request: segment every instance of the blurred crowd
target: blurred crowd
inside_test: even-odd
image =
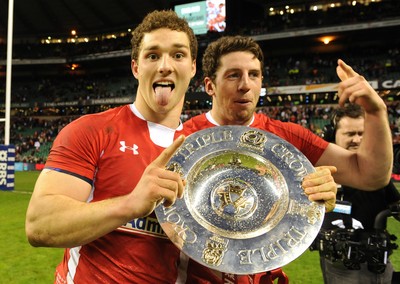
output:
[[[15,76],[12,80],[10,143],[16,145],[16,160],[23,162],[44,163],[53,140],[60,130],[71,121],[85,114],[99,112],[134,100],[137,84],[130,71],[115,69],[112,74],[105,72],[87,72],[79,73],[79,65],[76,70],[66,70],[53,72],[50,76],[43,76],[38,72],[32,72],[27,76]],[[341,58],[369,80],[400,80],[400,48],[398,39],[392,41],[392,45],[372,45],[364,48],[348,47],[345,54],[341,52],[318,53],[310,51],[295,55],[272,56],[266,46],[265,55],[263,84],[265,88],[272,87],[331,83],[338,82],[335,70],[337,59]],[[383,1],[378,3],[371,2],[367,5],[347,6],[338,7],[315,11],[308,7],[302,12],[265,15],[261,18],[255,17],[243,27],[227,27],[226,34],[260,35],[270,33],[319,27],[371,22],[399,18],[400,1]],[[39,44],[19,41],[13,45],[13,57],[20,59],[40,59],[65,58],[72,62],[75,57],[114,52],[122,54],[110,59],[119,62],[123,59],[124,65],[129,66],[130,34],[110,39],[101,39],[84,43]],[[271,103],[267,96],[260,99],[258,111],[266,113],[273,118],[300,124],[321,136],[324,125],[329,124],[331,111],[336,105],[336,100],[312,100],[302,103],[286,100]],[[205,93],[202,78],[201,66],[198,66],[197,76],[192,80],[187,93],[189,98],[185,104],[181,117],[184,121],[211,108],[211,101]],[[400,103],[398,99],[387,101],[389,115],[395,143],[400,143]],[[200,50],[216,37],[216,32],[198,37]],[[0,82],[0,100],[5,101],[5,80]],[[6,44],[0,44],[0,59],[5,59],[6,51]],[[4,127],[0,127],[0,143],[4,143]],[[30,68],[42,68],[41,64]]]
[[[51,146],[54,139],[63,127],[73,120],[80,116],[47,117],[30,117],[24,116],[12,118],[10,141],[16,148],[16,162],[42,163],[45,162]],[[257,108],[257,112],[261,112],[266,114],[272,118],[284,121],[288,121],[300,124],[309,129],[318,135],[323,136],[323,130],[324,126],[330,123],[331,113],[337,105],[289,105],[285,106],[266,106]],[[400,143],[400,101],[388,103],[388,110],[394,141],[396,143]],[[200,114],[210,109],[189,109],[190,106],[186,105],[186,109],[181,113],[181,120],[184,121],[193,116]],[[1,137],[4,137],[3,128],[0,133]]]
[[[342,58],[358,72],[363,75],[369,80],[398,80],[400,76],[400,46],[389,46],[380,49],[374,48],[369,48],[352,53],[340,54],[314,54],[298,56],[266,57],[264,64],[264,87],[303,85],[331,83],[339,82],[334,69],[338,58]],[[137,82],[129,72],[123,73],[116,72],[112,74],[69,75],[41,77],[25,77],[13,79],[12,96],[12,103],[28,103],[40,107],[41,102],[51,102],[55,103],[71,101],[77,101],[81,102],[93,99],[129,97],[135,93]],[[200,93],[204,92],[201,69],[198,69],[197,74],[189,86],[188,93]],[[5,82],[0,82],[0,100],[4,100],[5,88]]]

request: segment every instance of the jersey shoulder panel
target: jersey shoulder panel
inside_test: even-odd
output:
[[[189,135],[200,130],[216,126],[210,122],[207,118],[205,113],[193,117],[187,121],[183,124],[183,134],[188,135]]]
[[[85,115],[71,122],[62,129],[57,136],[52,146],[46,163],[46,167],[77,174],[92,180],[99,159],[105,149],[110,146],[110,143],[118,136],[127,129],[135,129],[139,132],[147,127],[146,123],[132,114],[129,106],[122,106],[101,113]]]
[[[315,164],[321,156],[324,151],[328,147],[329,143],[309,130],[298,124],[293,123],[289,122],[284,122],[279,120],[273,119],[264,114],[259,113],[255,115],[255,119],[251,127],[255,127],[272,133],[276,135],[285,140],[293,145],[299,150],[309,159],[312,164]]]

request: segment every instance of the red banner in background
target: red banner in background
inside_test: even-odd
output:
[[[35,170],[40,170],[38,171],[42,170],[43,170],[43,169],[45,165],[46,164],[36,164],[35,166]]]

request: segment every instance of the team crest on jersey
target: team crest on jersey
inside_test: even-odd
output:
[[[133,155],[139,155],[138,149],[139,147],[135,144],[134,143],[132,147],[125,144],[127,143],[124,141],[120,141],[120,143],[121,147],[119,149],[120,151],[125,153],[127,151],[132,151]]]

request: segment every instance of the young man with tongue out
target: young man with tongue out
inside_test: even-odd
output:
[[[184,139],[183,135],[173,142],[175,131],[182,129],[180,117],[187,88],[196,71],[197,41],[193,32],[186,22],[171,11],[156,11],[147,15],[132,33],[132,71],[139,84],[134,103],[100,113],[83,116],[66,126],[55,140],[44,169],[38,179],[27,211],[26,222],[26,232],[29,242],[34,246],[41,246],[66,248],[63,260],[56,270],[55,283],[179,283],[187,264],[181,260],[181,253],[163,232],[153,212],[156,205],[163,200],[169,205],[182,196],[184,185],[179,174],[166,170],[165,165]]]

